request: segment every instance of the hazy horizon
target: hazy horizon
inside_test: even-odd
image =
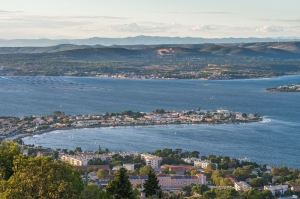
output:
[[[8,1],[0,0],[1,4],[0,13],[0,39],[38,39],[42,38],[53,39],[83,39],[96,37],[107,38],[120,38],[133,37],[141,35],[154,36],[179,37],[220,38],[246,38],[250,37],[265,38],[273,38],[284,37],[292,39],[300,35],[300,20],[298,12],[300,1],[295,0],[277,1],[266,0],[262,1],[257,0],[249,1],[230,0],[226,1],[218,0],[209,2],[202,0],[190,0],[186,2],[178,0],[152,1],[140,1],[136,0],[124,1],[120,0],[108,1],[101,0],[75,1],[68,0],[62,1],[55,0],[49,1],[28,0],[22,2],[15,0]]]

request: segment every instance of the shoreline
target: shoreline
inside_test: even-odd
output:
[[[146,124],[132,125],[128,124],[118,125],[101,125],[81,126],[76,126],[64,127],[52,128],[38,131],[31,133],[25,133],[16,135],[12,137],[5,138],[5,139],[12,140],[16,140],[35,135],[42,135],[42,134],[60,130],[63,131],[68,130],[85,129],[92,128],[113,127],[111,128],[120,127],[132,127],[139,126],[137,127],[144,126],[158,126],[177,125],[212,125],[231,124],[242,124],[259,122],[263,121],[263,117],[260,117],[258,120],[244,121],[229,122],[219,123],[208,122],[188,123],[181,123],[161,124]]]
[[[300,75],[300,73],[295,73],[291,74],[288,74],[267,76],[251,77],[252,78],[247,77],[243,78],[180,78],[176,77],[172,78],[173,77],[167,78],[145,78],[117,77],[112,77],[92,76],[86,76],[66,75],[51,75],[47,76],[43,75],[10,75],[0,74],[0,77],[58,77],[77,78],[90,78],[109,79],[116,79],[135,80],[194,80],[205,81],[224,80],[247,80],[272,79],[287,76]]]

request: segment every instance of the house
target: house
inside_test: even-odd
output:
[[[300,186],[295,182],[286,182],[285,184],[290,186],[292,191],[300,191]]]

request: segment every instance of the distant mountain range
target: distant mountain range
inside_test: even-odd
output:
[[[300,42],[256,42],[254,43],[237,43],[233,44],[229,43],[219,44],[177,44],[143,45],[102,46],[100,45],[78,45],[64,44],[46,47],[0,47],[0,54],[33,54],[38,57],[45,56],[54,58],[58,56],[57,52],[61,52],[58,55],[64,55],[65,58],[76,59],[80,57],[84,60],[88,60],[92,57],[119,56],[131,56],[141,57],[164,56],[189,57],[202,57],[227,56],[240,56],[269,57],[287,59],[298,59],[300,54]]]
[[[48,76],[66,75],[81,76],[101,76],[108,77],[117,76],[135,78],[135,77],[146,78],[154,77],[163,78],[182,78],[227,79],[269,77],[293,74],[299,74],[300,68],[300,42],[254,42],[250,43],[225,43],[181,44],[133,45],[113,45],[109,46],[95,45],[82,45],[62,44],[54,46],[44,47],[0,47],[0,75],[20,76],[33,76],[37,75]]]
[[[293,42],[300,41],[300,38],[238,38],[211,38],[213,39],[206,38],[184,37],[164,37],[156,36],[158,37],[146,36],[135,36],[137,37],[115,38],[103,38],[97,37],[85,39],[62,39],[58,40],[44,39],[20,39],[6,40],[0,39],[0,47],[41,47],[54,46],[63,44],[76,45],[100,45],[105,46],[122,45],[147,45],[170,44],[208,44],[237,43],[241,43],[270,42],[278,42],[276,43],[285,42]]]

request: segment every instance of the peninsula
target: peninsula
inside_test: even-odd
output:
[[[279,86],[272,88],[268,88],[264,91],[269,92],[300,92],[300,83],[296,83],[296,84],[287,85]]]
[[[242,123],[262,121],[262,118],[257,114],[250,114],[220,109],[221,110],[200,110],[199,106],[197,110],[179,111],[175,110],[171,111],[166,111],[163,109],[157,109],[150,112],[134,112],[130,110],[126,110],[120,113],[92,114],[86,114],[70,115],[60,111],[56,111],[52,114],[43,116],[37,115],[19,117],[5,116],[0,117],[0,131],[1,139],[9,138],[14,139],[24,135],[30,135],[33,133],[41,133],[60,129],[79,128],[110,126],[128,126],[155,125],[178,124],[213,124],[236,123]]]

